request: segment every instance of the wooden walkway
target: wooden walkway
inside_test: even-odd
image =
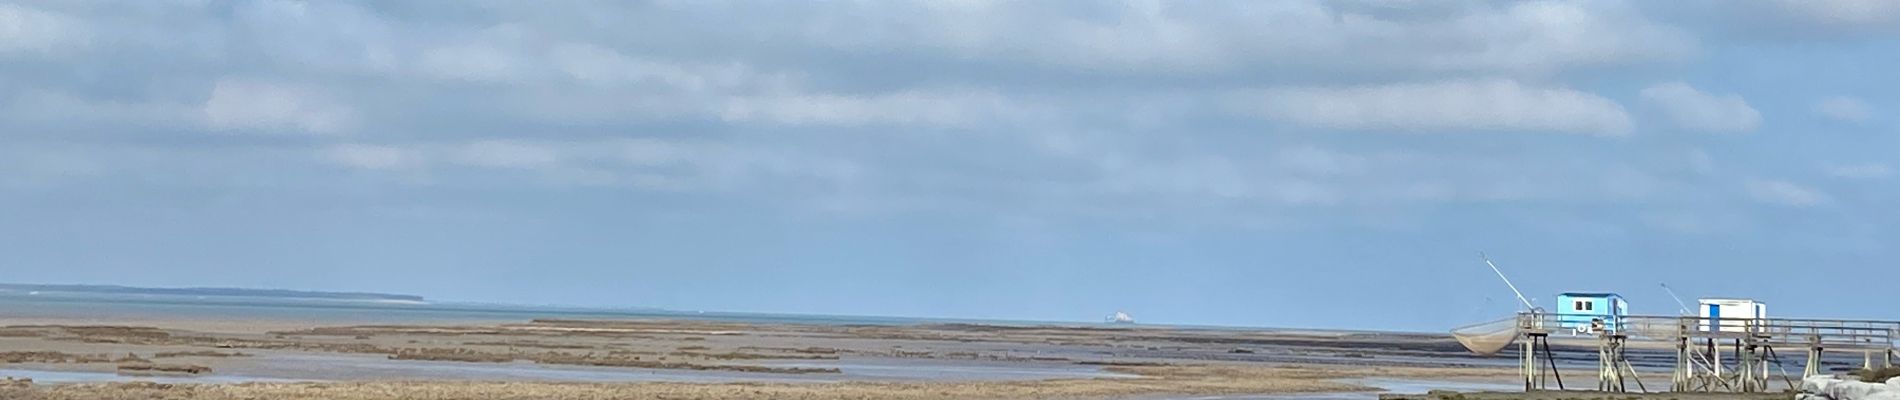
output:
[[[1674,344],[1677,359],[1668,392],[1756,393],[1770,390],[1770,380],[1777,376],[1791,386],[1797,377],[1785,369],[1784,352],[1794,351],[1805,356],[1806,365],[1800,376],[1818,375],[1824,353],[1845,352],[1863,354],[1868,369],[1893,365],[1896,354],[1895,340],[1900,338],[1900,321],[1801,319],[1716,319],[1686,316],[1630,316],[1610,318],[1572,314],[1542,313],[1521,313],[1516,317],[1521,347],[1520,358],[1526,391],[1571,389],[1564,384],[1548,342],[1552,333],[1586,335],[1597,339],[1599,364],[1596,391],[1627,394],[1636,372],[1626,357],[1625,348],[1631,341]],[[1639,391],[1653,391],[1637,380]]]

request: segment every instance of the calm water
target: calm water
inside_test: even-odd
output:
[[[1206,396],[1157,399],[1158,400],[1377,400],[1379,393],[1420,394],[1435,390],[1470,391],[1521,391],[1520,385],[1449,381],[1406,379],[1366,378],[1342,380],[1342,382],[1380,388],[1381,390],[1372,392],[1336,393],[1317,393],[1261,395]]]
[[[436,322],[553,319],[610,319],[655,318],[763,323],[885,325],[932,323],[977,323],[1003,325],[1084,325],[1071,323],[852,316],[802,315],[678,311],[651,309],[601,309],[454,303],[433,303],[423,304],[254,298],[117,295],[79,295],[55,293],[31,294],[16,292],[0,292],[0,318],[83,318],[107,320],[117,318],[140,319],[186,319],[384,322]]]

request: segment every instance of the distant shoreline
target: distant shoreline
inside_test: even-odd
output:
[[[311,300],[367,301],[407,304],[422,304],[427,302],[422,296],[384,293],[308,291],[275,289],[215,288],[200,287],[184,288],[159,288],[110,285],[36,284],[22,284],[0,283],[0,292],[12,292],[32,294],[40,293],[112,295],[155,295],[159,296],[257,298]]]

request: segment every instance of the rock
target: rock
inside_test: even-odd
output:
[[[1889,391],[1887,385],[1853,381],[1839,381],[1827,385],[1823,394],[1834,400],[1900,400],[1900,398],[1885,397],[1889,396],[1900,395],[1900,392]]]
[[[1831,376],[1823,375],[1804,377],[1798,390],[1803,393],[1814,394],[1826,394],[1828,386],[1834,383],[1843,381],[1842,379]]]

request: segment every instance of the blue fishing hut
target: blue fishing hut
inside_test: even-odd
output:
[[[1617,324],[1621,318],[1628,315],[1628,304],[1619,294],[1611,293],[1570,292],[1558,294],[1555,312],[1561,325],[1566,328],[1583,330],[1592,327],[1594,323],[1602,323],[1596,327],[1612,330],[1618,330]]]

